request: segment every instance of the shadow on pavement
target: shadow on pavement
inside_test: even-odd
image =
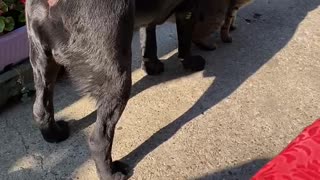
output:
[[[205,176],[197,178],[194,179],[197,180],[249,180],[270,160],[266,159],[258,159],[253,161],[252,161],[239,166],[237,166],[225,169],[221,171],[210,174],[205,175]]]

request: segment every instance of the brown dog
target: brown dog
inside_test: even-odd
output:
[[[210,35],[214,32],[220,31],[220,35],[223,42],[230,43],[232,42],[232,38],[230,35],[229,31],[235,29],[235,23],[236,15],[238,10],[253,1],[251,0],[214,0],[216,1],[210,0],[204,0],[200,2],[199,8],[201,12],[198,20],[195,26],[193,36],[193,42],[198,46],[203,49],[208,50],[213,50],[216,48],[216,44],[210,40]]]

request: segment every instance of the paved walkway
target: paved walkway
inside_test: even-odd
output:
[[[202,73],[186,74],[176,59],[176,35],[173,25],[167,24],[158,29],[160,53],[167,71],[159,77],[148,77],[138,68],[140,59],[137,36],[134,41],[133,94],[117,128],[113,154],[114,159],[122,159],[135,167],[132,179],[144,179],[148,180],[161,179],[247,179],[269,160],[278,153],[305,127],[320,117],[320,7],[320,0],[258,0],[241,12],[238,21],[238,28],[233,34],[234,44],[223,44],[219,42],[219,48],[213,52],[202,52],[195,49],[196,53],[201,53],[208,61],[206,68]],[[58,84],[55,95],[56,117],[69,120],[74,129],[71,138],[60,144],[48,144],[43,141],[39,132],[32,123],[32,100],[13,106],[0,113],[0,180],[34,180],[73,179],[96,180],[96,173],[94,164],[90,157],[86,141],[91,131],[94,120],[94,104],[90,99],[78,97],[66,80]],[[254,16],[255,12],[262,16]]]

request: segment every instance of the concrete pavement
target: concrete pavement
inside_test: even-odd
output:
[[[254,173],[279,152],[305,127],[320,117],[320,7],[320,0],[258,0],[239,13],[237,30],[232,33],[234,40],[233,44],[224,44],[219,41],[217,51],[205,52],[194,49],[195,53],[203,55],[207,60],[206,69],[202,72],[192,74],[186,73],[176,59],[176,34],[173,24],[166,24],[160,27],[158,33],[159,54],[164,61],[166,70],[163,75],[155,77],[147,77],[143,71],[139,69],[140,59],[138,37],[134,37],[133,86],[132,96],[117,127],[113,150],[113,158],[123,160],[135,168],[131,179],[144,179],[148,180],[161,179],[212,179],[216,180],[249,179]],[[93,180],[97,179],[94,163],[90,158],[87,140],[92,129],[95,116],[94,102],[86,97],[79,97],[66,79],[57,85],[55,96],[56,119],[65,119],[71,122],[72,134],[68,141],[58,144],[49,144],[44,142],[39,132],[32,123],[32,100],[4,109],[0,113],[0,180],[37,180],[72,179]]]

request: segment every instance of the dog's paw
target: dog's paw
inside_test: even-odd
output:
[[[221,38],[224,43],[232,43],[233,40],[231,36],[226,36]]]
[[[130,172],[130,169],[128,165],[122,162],[118,161],[114,161],[112,164],[112,177],[116,180],[121,180],[128,179],[128,176]]]
[[[183,65],[183,66],[186,70],[190,70],[195,72],[196,71],[200,71],[204,69],[205,68],[205,64],[206,62],[204,58],[200,56],[190,56],[181,61]]]
[[[53,126],[47,129],[41,129],[41,133],[45,141],[49,142],[50,143],[58,143],[65,140],[69,137],[70,132],[69,127],[67,122],[63,121],[57,121]]]
[[[159,60],[153,60],[151,61],[143,61],[142,65],[142,69],[149,75],[158,75],[164,72],[164,64]]]

